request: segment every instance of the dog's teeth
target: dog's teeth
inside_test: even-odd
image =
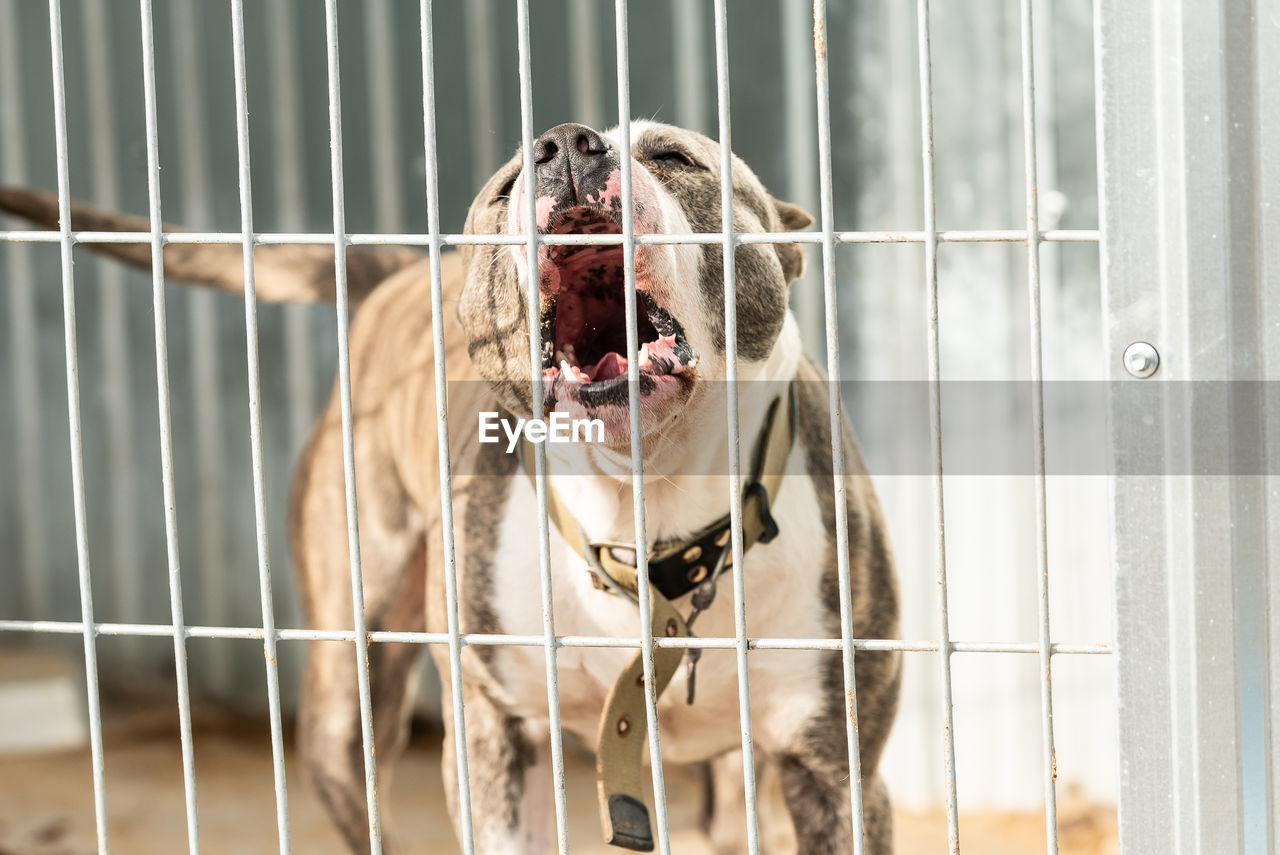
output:
[[[642,367],[648,364],[650,359],[650,356],[648,348],[648,342],[642,344],[639,353],[638,366]]]
[[[566,360],[562,360],[560,366],[561,374],[569,380],[569,382],[580,383],[590,382],[590,378],[580,367],[572,365]]]

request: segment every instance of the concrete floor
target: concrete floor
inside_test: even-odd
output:
[[[106,723],[105,756],[111,851],[117,855],[168,855],[187,851],[180,752],[171,707],[111,716]],[[198,721],[195,742],[201,852],[241,855],[267,855],[278,851],[268,731],[265,721],[204,716]],[[0,855],[87,855],[95,850],[89,755],[85,748],[33,755],[0,755]],[[399,766],[389,798],[389,814],[400,854],[441,855],[458,851],[444,806],[439,770],[439,735],[428,733],[416,738]],[[1043,817],[1035,814],[967,814],[962,817],[962,851],[990,855],[1030,855],[1044,852]],[[292,851],[309,855],[344,855],[319,803],[305,784],[290,744],[287,768]],[[620,852],[600,843],[591,759],[576,750],[567,760],[571,851],[588,855]],[[1060,822],[1063,855],[1109,855],[1116,852],[1114,811],[1078,804],[1064,796]],[[673,853],[699,855],[709,852],[696,829],[699,802],[696,776],[675,767],[667,772]],[[896,816],[898,855],[921,855],[947,852],[945,822],[942,813],[902,813]]]

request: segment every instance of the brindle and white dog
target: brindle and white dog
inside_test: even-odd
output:
[[[551,485],[592,542],[633,541],[626,378],[627,360],[639,358],[648,543],[679,541],[727,513],[725,396],[713,392],[726,375],[722,247],[715,245],[639,245],[635,257],[641,353],[626,350],[621,247],[542,247],[539,256],[547,406],[605,420],[605,443],[548,445]],[[360,308],[351,321],[350,342],[361,555],[369,629],[446,631],[428,261],[409,249],[349,248],[347,289]],[[477,443],[476,413],[497,408],[523,418],[532,414],[524,246],[468,246],[442,259],[447,345],[461,630],[468,633],[542,633],[535,489],[506,445]],[[804,262],[795,243],[740,245],[735,258],[743,458],[765,429],[767,409],[796,380],[796,436],[774,514],[781,534],[745,553],[745,606],[752,637],[837,637],[840,613],[827,392],[821,373],[805,354],[786,297]],[[480,190],[465,221],[468,234],[523,234],[523,195],[533,188],[540,232],[620,232],[620,157],[630,156],[636,233],[720,231],[720,149],[714,140],[673,126],[636,121],[629,154],[618,151],[618,134],[562,124],[536,140],[536,176],[524,175],[518,153]],[[544,653],[538,647],[473,645],[462,651],[471,806],[478,852],[543,854],[553,849]],[[844,691],[838,651],[754,650],[748,660],[756,752],[775,768],[799,852],[811,855],[852,851]],[[683,668],[658,703],[663,756],[669,763],[709,762],[708,829],[720,853],[743,852],[738,684],[733,650],[706,650],[698,666],[696,703],[688,705]],[[299,460],[291,497],[291,549],[310,627],[350,628],[351,615],[339,404],[336,390]],[[305,765],[353,852],[368,851],[368,831],[356,681],[349,644],[311,643],[298,721]],[[884,523],[848,425],[844,428],[853,632],[864,639],[895,636],[898,598]],[[900,661],[892,652],[862,652],[855,659],[867,852],[884,855],[892,850],[889,801],[877,768],[898,700]],[[556,631],[564,636],[634,636],[639,626],[635,604],[593,585],[585,562],[553,527],[550,546]],[[374,727],[382,792],[405,741],[419,645],[379,643],[370,647]],[[634,650],[565,648],[558,655],[562,723],[565,729],[592,746],[604,698]],[[270,246],[255,250],[257,294],[262,301],[331,300],[334,293],[333,252],[320,247]],[[734,229],[743,232],[787,231],[813,222],[802,210],[772,198],[746,164],[733,159]],[[243,293],[240,247],[172,244],[163,250],[166,275]],[[0,189],[0,208],[56,228],[57,203],[45,193]],[[149,231],[147,221],[74,206],[73,228]],[[699,636],[733,636],[733,597],[722,593],[697,623]],[[444,775],[456,824],[456,783],[451,716],[445,715]],[[147,245],[95,244],[97,250],[149,269]],[[430,647],[442,674],[450,669],[446,647]]]

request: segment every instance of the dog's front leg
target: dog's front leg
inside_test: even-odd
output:
[[[779,777],[784,798],[794,826],[798,852],[807,855],[849,855],[853,852],[848,769],[844,746],[832,745],[830,751],[792,754],[779,758]],[[892,855],[892,821],[887,791],[880,777],[875,775],[863,781],[862,789],[865,851],[869,855]]]
[[[548,760],[549,748],[535,744],[527,737],[525,720],[506,714],[481,692],[468,691],[465,711],[470,810],[476,852],[480,855],[544,855],[552,850],[552,777]],[[445,716],[446,732],[442,763],[449,808],[456,831],[461,839],[455,740],[450,716]]]

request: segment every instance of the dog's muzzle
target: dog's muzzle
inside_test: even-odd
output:
[[[596,413],[602,408],[626,408],[628,400],[626,383],[628,367],[634,360],[639,374],[641,395],[652,402],[659,397],[674,400],[687,392],[697,360],[679,320],[659,301],[651,287],[648,261],[653,247],[639,246],[635,251],[637,344],[634,350],[628,347],[624,297],[626,279],[621,245],[552,245],[539,249],[537,277],[542,298],[543,382],[546,407],[578,416]],[[623,197],[619,151],[597,132],[582,124],[562,124],[547,131],[533,144],[537,229],[544,234],[622,234]],[[633,227],[636,234],[666,232],[655,184],[643,167],[633,161],[632,178]],[[521,212],[529,185],[522,175],[514,187],[509,223],[513,233],[523,232]],[[516,247],[517,264],[523,268],[525,261]]]
[[[590,198],[608,196],[607,187],[611,174],[619,168],[619,153],[596,131],[582,124],[566,123],[552,128],[539,137],[533,147],[537,193],[540,200],[554,199],[554,207],[547,213],[552,220],[565,210],[587,202]],[[615,199],[600,198],[603,207],[621,208],[621,197],[614,193]]]

